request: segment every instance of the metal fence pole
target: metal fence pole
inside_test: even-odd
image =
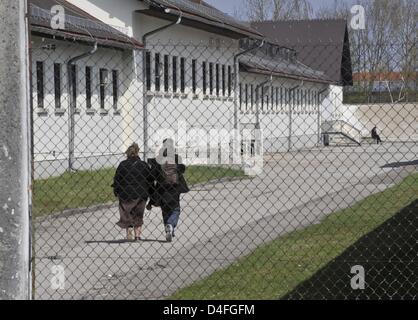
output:
[[[30,173],[30,120],[28,54],[28,32],[26,15],[26,0],[2,0],[0,4],[0,55],[0,299],[30,299]]]

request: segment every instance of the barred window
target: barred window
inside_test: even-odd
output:
[[[226,72],[225,65],[222,65],[222,95],[225,96],[226,96],[226,85],[225,80]]]
[[[113,103],[113,107],[115,110],[118,109],[119,90],[119,71],[117,70],[112,70],[112,79]]]
[[[181,89],[180,87],[181,93],[184,93],[185,91],[185,83],[186,81],[185,76],[186,78],[185,71],[185,62],[186,64],[185,58],[181,58],[180,61],[180,83]]]
[[[70,93],[72,96],[73,105],[69,107],[76,108],[77,106],[77,94],[78,88],[77,83],[78,85],[77,77],[78,79],[77,68],[77,67],[74,63],[70,68],[70,77],[72,92]]]
[[[219,98],[220,92],[220,75],[219,64],[216,64],[216,94]]]
[[[291,112],[297,111],[296,110],[296,94],[297,94],[296,90],[297,89],[293,90],[288,89],[289,100],[290,102],[290,108]]]
[[[305,113],[306,111],[306,89],[302,89],[304,90],[301,90],[301,109],[302,113]]]
[[[164,55],[164,91],[167,92],[169,91],[169,57],[168,55]]]
[[[240,82],[239,87],[239,102],[241,112],[242,110],[242,99],[243,101],[242,97],[243,99],[242,94],[242,85]]]
[[[39,61],[37,62],[36,63],[36,67],[37,87],[37,107],[43,109],[44,107],[44,63],[40,61]]]
[[[149,91],[151,90],[151,54],[150,52],[146,52],[145,61],[145,66],[146,86],[146,90]]]
[[[106,69],[100,69],[99,73],[100,81],[100,107],[101,109],[105,109],[106,92],[107,80],[108,74],[108,70]]]
[[[248,93],[248,84],[245,84],[245,110],[247,113],[248,109],[248,102],[249,98]]]
[[[172,76],[173,92],[177,92],[178,86],[177,80],[178,82],[177,75],[177,58],[175,55],[172,59]]]
[[[161,73],[161,66],[160,68],[161,63],[160,59],[160,55],[161,54],[157,53],[155,55],[155,62],[154,60],[155,66],[155,89],[157,92],[160,91],[161,87],[161,79],[160,81]]]
[[[204,62],[202,64],[202,70],[203,76],[202,74],[203,88],[203,94],[206,94],[207,92],[207,64],[208,63]]]
[[[87,66],[85,70],[86,89],[86,105],[87,109],[91,109],[92,107],[92,67]]]
[[[213,93],[213,83],[214,79],[213,78],[213,63],[209,63],[209,91],[211,96]]]
[[[259,89],[257,85],[255,88],[255,111],[258,107],[259,101]]]
[[[232,89],[232,70],[231,66],[228,66],[228,97],[232,96],[231,95]]]
[[[268,88],[265,96],[266,100],[266,112],[268,112],[270,108],[270,98],[268,90]]]
[[[61,107],[61,64],[57,63],[54,63],[54,86],[55,104],[55,108],[60,109]]]
[[[193,60],[192,61],[192,90],[193,94],[196,94],[197,87],[196,82],[196,72],[197,72],[196,68],[197,60],[195,59]]]
[[[250,91],[251,99],[251,111],[254,111],[254,86],[255,85],[251,84],[250,89],[251,93]]]
[[[276,90],[276,111],[278,112],[280,110],[281,106],[281,88],[277,87],[276,86],[275,92]]]

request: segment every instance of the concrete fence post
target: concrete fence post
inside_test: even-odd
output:
[[[26,0],[1,0],[0,5],[0,143],[0,300],[7,299],[30,299],[30,293],[30,193],[30,165],[31,161],[30,150],[30,130],[29,69],[27,13]]]

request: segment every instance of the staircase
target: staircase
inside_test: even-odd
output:
[[[322,133],[324,144],[335,145],[361,145],[362,136],[360,130],[359,130],[349,123],[343,120],[334,120],[330,121],[325,121],[322,125]]]

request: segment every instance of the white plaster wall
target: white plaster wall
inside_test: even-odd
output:
[[[262,129],[264,140],[264,148],[265,152],[280,152],[288,150],[289,126],[290,122],[289,111],[289,101],[284,98],[277,104],[274,100],[274,106],[262,111],[261,102],[259,102],[259,110],[260,128]],[[318,116],[318,109],[319,105],[312,100],[309,104],[307,100],[303,105],[297,105],[293,106],[292,119],[292,127],[291,140],[292,148],[296,149],[313,147],[318,141],[318,124],[320,120]],[[242,103],[239,116],[239,121],[243,127],[256,123],[256,107],[245,107],[245,103]],[[254,88],[270,78],[267,76],[245,73],[241,73],[240,76],[244,96],[245,84],[253,84]],[[301,84],[301,81],[283,78],[274,77],[272,83],[273,87],[285,88],[289,89]],[[300,89],[316,92],[323,90],[326,86],[311,82],[304,82]],[[270,86],[269,82],[266,86]],[[271,97],[269,102],[271,105]]]
[[[147,6],[138,0],[117,0],[119,1],[111,0],[66,0],[69,2],[84,10],[96,18],[107,24],[121,28],[122,28],[128,36],[134,36],[133,27],[134,23],[133,19],[134,11],[147,8]]]
[[[397,103],[395,104],[376,104],[354,105],[344,105],[346,112],[343,118],[351,121],[356,124],[357,128],[361,131],[363,136],[368,137],[370,136],[371,129],[376,126],[379,134],[384,141],[418,141],[418,108],[416,104],[410,103]]]
[[[344,111],[343,100],[343,87],[334,85],[330,85],[328,91],[324,93],[324,97],[322,105],[322,111],[323,109],[322,117],[323,121],[340,120],[343,115]]]
[[[233,97],[233,90],[229,97],[227,83],[225,79],[225,94],[222,90],[222,65],[225,65],[225,78],[227,79],[228,72],[228,66],[233,66],[233,51],[225,48],[219,50],[215,48],[209,49],[205,46],[196,45],[182,46],[162,46],[150,46],[150,51],[152,55],[151,63],[152,85],[148,96],[149,134],[152,144],[153,138],[160,130],[172,129],[176,132],[180,120],[190,129],[199,129],[204,130],[208,133],[211,129],[224,129],[231,130],[233,126],[233,112],[234,108]],[[161,56],[161,87],[158,93],[155,87],[155,55],[158,51]],[[164,55],[169,55],[169,88],[167,92],[164,91],[164,76],[163,69]],[[180,67],[180,58],[185,58],[185,92],[181,94]],[[173,56],[177,56],[177,81],[178,87],[177,92],[173,92],[173,72],[172,60]],[[196,59],[196,94],[192,90],[192,59]],[[205,142],[201,140],[195,142],[195,137],[188,132],[187,140],[189,148]],[[207,90],[205,95],[203,91],[203,61],[207,66]],[[213,91],[211,96],[209,82],[209,63],[213,63]],[[219,67],[219,96],[216,95],[216,84],[215,79],[217,63]],[[151,144],[151,149],[155,151],[156,146]]]
[[[134,60],[132,51],[99,48],[95,54],[77,62],[77,107],[80,111],[75,116],[75,148],[76,166],[80,169],[98,168],[112,166],[114,162],[97,161],[98,156],[111,158],[115,155],[123,153],[130,142],[142,140],[142,121],[136,121],[143,118],[138,111],[142,96],[137,94],[141,91],[142,82],[134,76]],[[81,54],[91,49],[89,46],[66,42],[33,37],[32,68],[33,93],[34,149],[35,162],[41,167],[34,172],[42,176],[47,166],[54,167],[54,172],[48,172],[55,175],[60,174],[66,169],[66,162],[68,158],[68,143],[69,122],[68,105],[69,105],[67,72],[66,63],[70,58]],[[36,61],[44,61],[44,100],[45,112],[40,112],[37,108]],[[55,107],[54,80],[54,63],[61,63],[61,108],[65,113],[57,113]],[[106,96],[105,109],[101,111],[99,93],[99,68],[108,68],[110,81],[106,89]],[[86,65],[92,67],[92,106],[93,114],[89,113],[87,109],[85,70]],[[111,70],[119,70],[119,94],[118,109],[114,109],[113,103]],[[57,46],[55,51],[41,49],[44,43],[53,43]],[[54,162],[60,163],[55,167]]]

